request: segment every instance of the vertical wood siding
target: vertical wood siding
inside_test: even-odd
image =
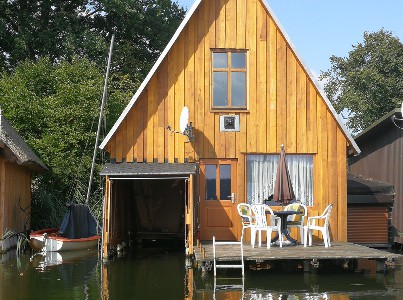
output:
[[[314,154],[314,210],[321,212],[330,202],[335,204],[331,219],[332,237],[337,240],[346,240],[346,155],[347,139],[291,48],[260,0],[204,0],[184,29],[144,91],[105,148],[117,162],[174,162],[197,161],[201,158],[238,158],[239,201],[246,199],[244,153],[278,153],[281,143],[285,145],[286,152],[290,154]],[[247,49],[248,53],[248,107],[247,111],[211,112],[211,52],[212,48]],[[171,125],[174,130],[179,130],[179,116],[184,105],[189,106],[190,120],[194,125],[195,142],[188,142],[187,137],[167,131],[166,125]],[[240,132],[219,132],[219,116],[223,114],[237,114],[240,118]]]
[[[0,236],[3,235],[6,229],[16,232],[21,232],[29,228],[30,224],[29,222],[31,195],[31,173],[25,168],[15,163],[8,162],[4,158],[0,157]],[[23,228],[25,224],[27,227]]]

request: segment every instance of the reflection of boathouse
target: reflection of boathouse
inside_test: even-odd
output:
[[[30,148],[17,132],[13,128],[4,116],[0,110],[0,252],[6,251],[17,244],[17,240],[16,236],[2,240],[1,239],[8,231],[16,233],[24,232],[30,227],[31,184],[32,172],[42,172],[48,169],[44,164]]]
[[[284,143],[287,156],[294,161],[288,164],[297,200],[307,204],[311,215],[319,214],[330,203],[334,204],[330,224],[332,240],[347,241],[347,185],[346,152],[352,154],[360,151],[311,73],[305,65],[267,3],[261,0],[197,0],[146,78],[101,145],[111,156],[101,173],[106,179],[106,198],[104,214],[103,252],[132,237],[138,240],[145,239],[180,238],[186,244],[189,255],[193,253],[196,240],[211,240],[214,234],[218,240],[238,240],[242,232],[236,205],[242,202],[262,202],[272,194],[274,177],[280,145]],[[181,113],[188,110],[188,115]]]

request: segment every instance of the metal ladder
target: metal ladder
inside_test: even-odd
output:
[[[216,295],[220,293],[220,292],[227,293],[229,292],[227,291],[241,291],[242,294],[240,299],[246,299],[245,297],[244,284],[245,279],[243,275],[241,278],[233,278],[234,282],[236,280],[241,280],[240,284],[229,283],[218,285],[217,282],[217,277],[214,277],[214,283],[213,300],[214,300],[218,299]],[[229,278],[224,278],[226,279],[227,283]]]
[[[215,240],[215,236],[213,236],[213,246],[214,266],[214,275],[216,278],[216,269],[219,268],[238,268],[242,269],[242,276],[244,276],[244,264],[243,245],[243,237],[240,238],[242,239],[238,242],[234,242],[222,241],[218,242]],[[240,246],[241,254],[241,264],[217,264],[216,255],[216,245],[238,245]]]

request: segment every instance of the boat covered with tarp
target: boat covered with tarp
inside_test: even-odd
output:
[[[68,209],[59,228],[50,228],[31,232],[30,237],[30,245],[33,250],[40,251],[58,251],[79,250],[95,248],[98,244],[100,238],[97,232],[97,221],[86,204],[74,204],[72,203],[67,205]]]

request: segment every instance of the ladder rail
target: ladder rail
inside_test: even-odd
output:
[[[213,248],[214,268],[214,277],[216,277],[216,269],[219,268],[223,269],[224,268],[238,268],[242,269],[242,277],[244,277],[244,264],[243,245],[243,238],[242,236],[240,242],[230,242],[218,241],[218,243],[215,239],[215,236],[213,236]],[[241,255],[241,264],[217,264],[216,253],[216,245],[240,245]]]

